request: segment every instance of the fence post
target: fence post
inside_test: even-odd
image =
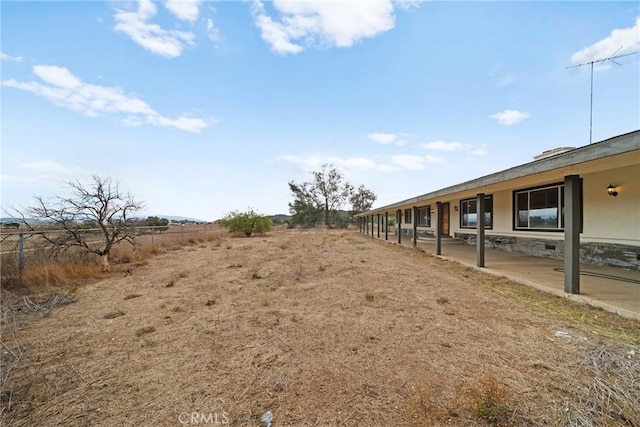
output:
[[[152,226],[151,231],[151,245],[153,249],[154,246],[154,229]]]
[[[181,241],[184,241],[184,224],[182,224],[181,227]]]
[[[18,256],[19,272],[20,276],[22,276],[24,269],[24,233],[19,233],[18,252]]]

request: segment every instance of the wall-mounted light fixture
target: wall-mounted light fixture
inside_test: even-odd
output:
[[[454,210],[457,212],[459,210],[458,205],[454,205]]]
[[[616,197],[618,194],[617,190],[616,192],[616,187],[615,187],[611,184],[607,187],[607,191],[610,197],[611,196]]]

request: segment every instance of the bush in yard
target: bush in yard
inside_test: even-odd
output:
[[[266,216],[257,213],[252,209],[244,212],[236,211],[230,212],[222,221],[222,225],[232,233],[243,233],[248,237],[255,233],[264,233],[270,231],[272,228],[272,221]]]

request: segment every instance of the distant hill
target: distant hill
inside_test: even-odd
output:
[[[291,217],[290,215],[282,214],[278,214],[274,215],[270,215],[269,218],[272,222],[285,222],[292,218]]]
[[[9,217],[2,217],[0,220],[1,223],[17,222],[22,223],[23,219],[21,218]],[[28,222],[29,223],[42,223],[47,222],[40,219],[32,218],[24,218],[24,220]]]
[[[169,221],[182,222],[180,221],[193,222],[205,223],[209,222],[209,221],[188,217],[179,216],[163,215],[147,215],[150,216],[156,216],[159,218],[165,218],[169,220]]]

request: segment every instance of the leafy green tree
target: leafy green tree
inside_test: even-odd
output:
[[[256,213],[252,208],[244,212],[238,211],[232,211],[223,218],[222,225],[232,233],[243,233],[248,237],[255,233],[259,234],[271,231],[272,227],[272,223],[269,217]]]
[[[299,184],[292,181],[289,185],[294,197],[294,202],[289,204],[291,212],[295,219],[307,224],[318,217],[318,213],[322,213],[325,225],[328,226],[337,220],[336,215],[338,211],[349,197],[353,189],[351,185],[345,181],[341,172],[331,164],[324,164],[319,171],[312,172],[313,180]]]
[[[168,229],[169,220],[165,218],[160,218],[156,216],[150,216],[145,220],[145,225],[151,227],[156,227],[156,230],[163,231],[169,230]]]
[[[297,184],[293,181],[289,183],[289,187],[294,197],[294,201],[289,203],[290,212],[292,216],[289,222],[293,225],[302,225],[307,226],[323,220],[323,212],[319,205],[319,201],[315,199],[314,194],[309,190],[310,183]]]
[[[357,190],[351,193],[350,200],[351,201],[353,214],[357,214],[365,212],[371,209],[377,197],[371,190],[367,189],[364,185],[360,185]]]

